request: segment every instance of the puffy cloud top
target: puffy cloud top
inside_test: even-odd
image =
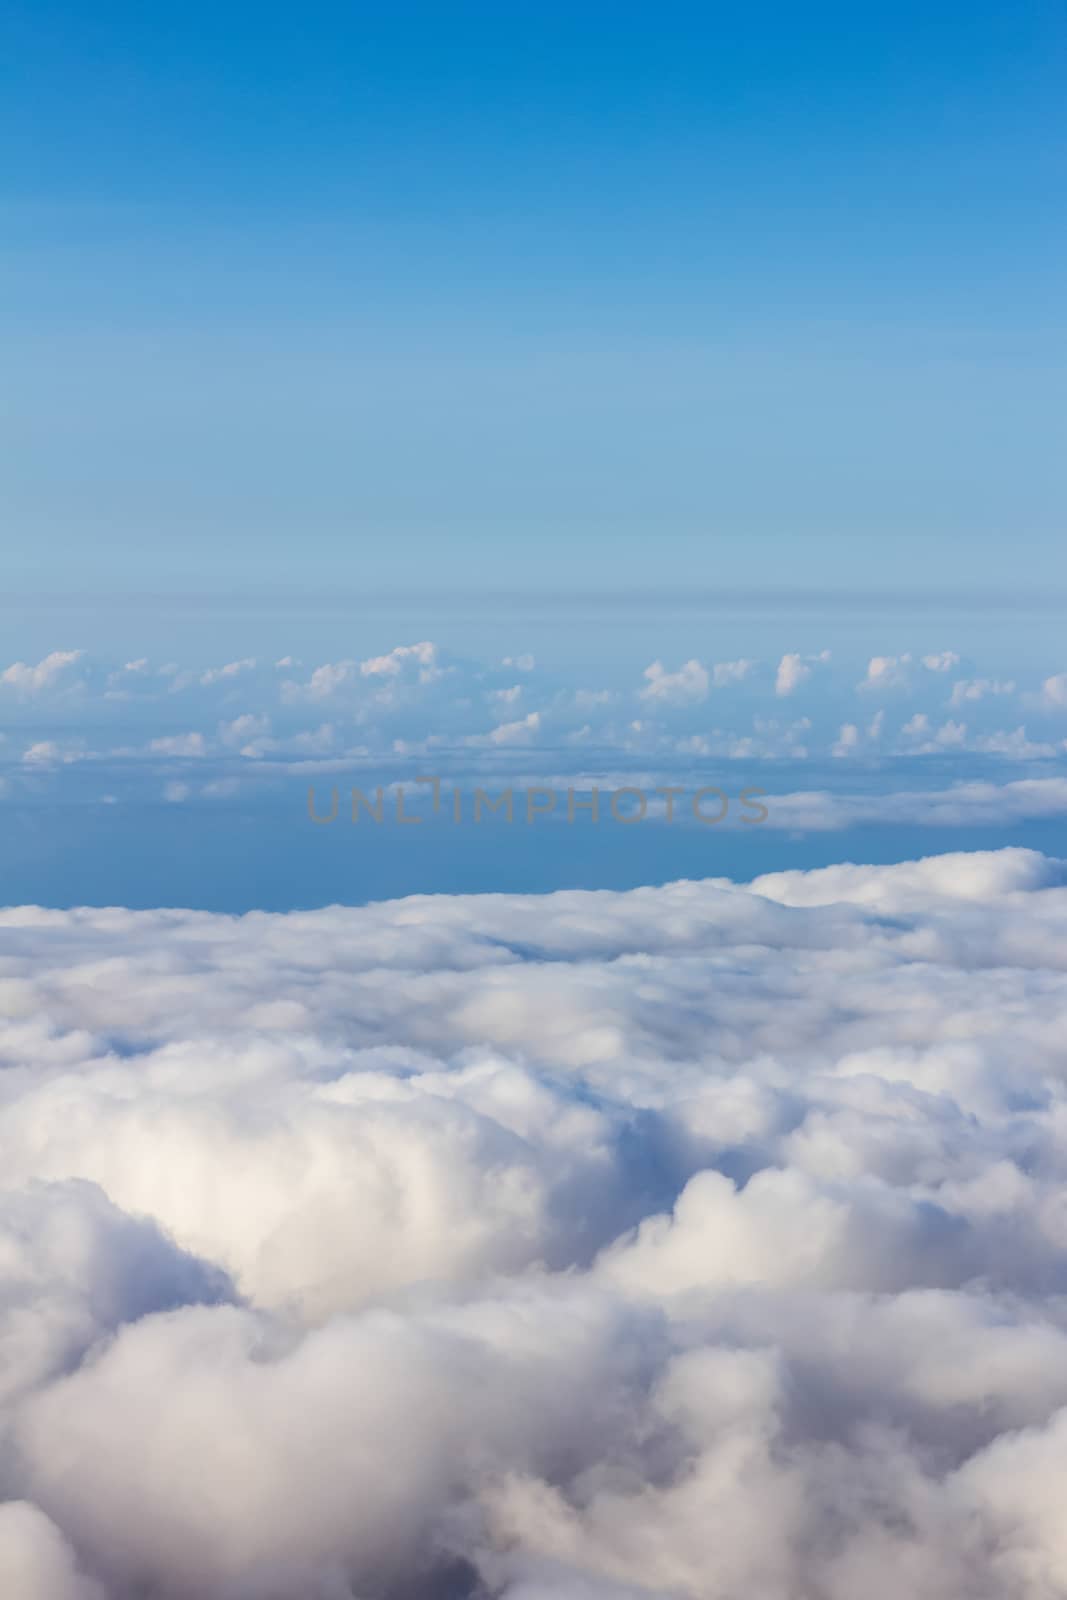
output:
[[[849,866],[614,893],[430,898],[289,915],[17,909],[0,912],[0,1482],[0,1592],[22,1600],[263,1600],[507,1596],[509,1600],[897,1595],[1049,1598],[1067,1590],[1059,1481],[1067,1432],[1067,875],[1061,863],[1018,850],[947,856],[883,868]]]

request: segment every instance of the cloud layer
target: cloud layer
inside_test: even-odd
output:
[[[1067,872],[1039,854],[1007,850],[877,868],[851,867],[615,893],[425,898],[288,915],[21,909],[0,913],[0,1262],[0,1591],[27,1600],[341,1600],[345,1597],[772,1597],[1053,1597],[1067,1592],[1061,1470],[1067,1437]]]

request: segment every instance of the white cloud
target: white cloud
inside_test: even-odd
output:
[[[419,682],[426,683],[431,682],[441,675],[436,645],[428,640],[413,645],[397,647],[385,655],[365,660],[359,664],[362,676],[394,678],[400,675],[408,668],[415,668]]]
[[[199,681],[204,687],[229,680],[255,669],[257,663],[254,658],[242,658],[225,664],[219,667],[206,670],[201,675]]]
[[[793,831],[834,831],[878,822],[931,827],[1007,826],[1015,823],[1067,816],[1067,778],[1050,777],[1017,780],[1003,784],[964,779],[944,789],[869,793],[846,793],[821,790],[773,795],[768,802],[769,814],[765,826]],[[930,750],[942,748],[932,740]]]
[[[835,758],[847,757],[859,747],[860,735],[858,727],[854,724],[843,724],[831,752]]]
[[[962,679],[954,683],[949,704],[956,706],[990,697],[1013,695],[1017,687],[1013,681],[983,678],[970,680]]]
[[[491,745],[507,745],[529,742],[541,729],[541,715],[535,711],[527,714],[524,718],[500,725],[494,728],[485,738]],[[472,743],[482,742],[479,736],[474,736]]]
[[[220,725],[218,731],[221,742],[228,747],[237,748],[242,755],[251,758],[258,758],[272,748],[274,743],[270,737],[271,723],[267,716],[246,713]]]
[[[183,734],[159,737],[150,741],[148,749],[154,754],[182,758],[202,758],[207,754],[206,738],[200,732],[192,731]]]
[[[775,685],[776,694],[783,697],[792,694],[811,674],[811,667],[805,663],[799,654],[791,653],[782,656],[777,669]]]
[[[303,699],[317,701],[328,698],[344,685],[352,681],[357,671],[356,663],[351,660],[343,660],[335,663],[324,663],[313,670],[307,683],[302,685],[292,680],[285,680],[281,686],[281,697],[284,703],[296,703]]]
[[[696,659],[690,659],[681,666],[677,672],[669,673],[660,660],[656,660],[645,669],[646,686],[638,692],[641,699],[668,704],[698,703],[706,699],[709,689],[709,675],[706,668]]]
[[[865,677],[858,686],[862,690],[876,690],[897,687],[907,683],[912,659],[910,653],[905,653],[897,657],[889,656],[875,656],[870,659]]]
[[[84,654],[82,650],[52,652],[35,665],[30,665],[19,660],[0,672],[0,685],[6,685],[25,695],[36,695],[56,686],[70,667],[80,660]]]
[[[959,665],[960,658],[957,653],[950,651],[943,651],[938,653],[929,654],[922,657],[922,664],[928,671],[942,673],[950,671]]]
[[[782,656],[777,669],[775,684],[775,694],[781,697],[789,696],[812,675],[813,665],[829,661],[831,653],[828,649],[820,653],[803,657],[796,653],[788,653]]]
[[[999,730],[978,736],[973,740],[973,748],[983,753],[995,754],[1019,761],[1051,758],[1061,754],[1066,745],[1056,746],[1047,742],[1031,740],[1027,735],[1025,727],[1021,725],[1013,730]]]
[[[485,1593],[506,1600],[703,1600],[731,1596],[919,1597],[1056,1595],[1067,1586],[1059,1481],[1067,1431],[1065,1273],[1067,881],[1063,864],[1015,850],[767,875],[749,885],[693,881],[623,893],[433,897],[283,916],[26,908],[1,911],[0,1148],[0,1477],[0,1591],[19,1600],[236,1600]]]
[[[0,1593],[23,1600],[106,1600],[104,1587],[79,1572],[75,1555],[67,1540],[38,1508],[25,1502],[0,1503]]]
[[[62,758],[62,752],[60,746],[54,741],[39,741],[26,748],[22,756],[23,763],[30,765],[49,765],[59,762]]]
[[[1058,709],[1067,706],[1067,672],[1045,678],[1042,687],[1042,698],[1046,706]]]
[[[754,660],[746,658],[742,658],[734,660],[714,664],[712,670],[712,681],[715,688],[722,688],[743,680],[750,675],[756,664]]]

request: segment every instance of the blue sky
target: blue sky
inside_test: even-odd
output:
[[[0,122],[5,154],[0,261],[5,557],[0,605],[0,802],[9,821],[0,867],[7,898],[277,906],[431,889],[607,884],[1016,842],[1057,850],[1067,806],[1065,479],[1065,21],[1053,6],[319,5],[61,6],[9,5]],[[759,839],[668,830],[498,840],[432,831],[415,853],[394,840],[360,856],[312,840],[304,819],[307,780],[395,784],[431,758],[451,779],[764,784],[779,808]],[[896,663],[877,684],[860,686],[876,660]],[[784,695],[775,676],[789,659],[800,669]]]
[[[311,597],[420,586],[425,595],[595,587],[1048,590],[1065,580],[1062,538],[1064,21],[1052,5],[990,6],[272,6],[44,5],[7,7],[2,278],[9,593],[49,604],[80,590],[118,607],[124,595]]]

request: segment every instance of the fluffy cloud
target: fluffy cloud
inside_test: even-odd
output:
[[[775,693],[780,696],[786,696],[794,692],[798,686],[811,675],[811,667],[806,665],[797,653],[783,655],[778,665],[775,683]]]
[[[779,793],[769,797],[766,826],[793,831],[833,831],[880,822],[931,827],[1003,826],[1021,822],[1067,816],[1067,777],[1018,779],[1004,784],[975,780],[958,782],[946,788],[875,792],[818,791]],[[955,743],[955,726],[949,723],[945,743]],[[936,739],[928,747],[932,752],[943,747]]]
[[[475,744],[485,742],[496,746],[528,743],[537,736],[541,727],[541,713],[534,711],[522,718],[496,726],[484,739],[474,736],[470,742]]]
[[[429,683],[441,675],[436,645],[428,640],[413,645],[397,647],[385,655],[365,660],[360,664],[360,674],[365,677],[395,678],[409,670],[414,670],[420,682]]]
[[[0,1483],[0,1589],[20,1600],[332,1600],[357,1595],[592,1600],[894,1596],[1052,1597],[1067,1589],[1059,1484],[1067,1429],[1067,1063],[1067,874],[1062,864],[1016,849],[871,868],[852,866],[615,893],[430,898],[278,916],[108,910],[0,912]]]
[[[830,651],[826,650],[816,655],[804,657],[796,653],[789,653],[782,656],[777,669],[775,683],[775,694],[781,697],[790,695],[811,676],[813,664],[827,662],[830,658]]]
[[[669,704],[683,704],[703,701],[707,696],[709,689],[709,675],[706,668],[696,659],[690,659],[674,673],[669,673],[659,659],[645,669],[646,687],[640,691],[640,697],[644,700]]]
[[[692,779],[696,762],[796,763],[859,755],[872,783],[900,756],[931,755],[952,763],[959,776],[985,776],[989,761],[1018,764],[1020,779],[1033,776],[1028,764],[1063,759],[1063,737],[999,724],[994,710],[1012,683],[984,676],[956,680],[951,713],[937,708],[952,685],[953,653],[874,657],[864,685],[909,685],[915,691],[892,728],[856,709],[854,664],[823,672],[830,652],[783,654],[774,669],[756,673],[754,659],[652,661],[635,693],[631,667],[620,661],[601,664],[609,682],[576,689],[561,672],[516,655],[494,663],[448,658],[439,646],[425,639],[361,659],[356,655],[303,668],[291,655],[262,661],[236,657],[221,666],[154,664],[146,657],[83,662],[76,651],[55,651],[34,668],[20,663],[6,670],[8,719],[18,735],[0,757],[0,791],[5,801],[80,805],[157,803],[161,795],[199,803],[233,794],[275,808],[287,803],[287,783],[316,770],[357,769],[386,784],[403,780],[405,764],[433,755],[434,768],[455,781],[492,782],[515,774],[513,747],[539,750],[558,764],[562,785],[628,762],[638,750],[648,786]],[[1021,700],[1037,714],[1057,707],[1059,678],[1048,678],[1040,694],[1036,677],[1021,686]],[[774,713],[808,684],[819,689],[804,700],[810,715],[787,726]],[[193,789],[174,762],[195,757],[203,773]],[[528,780],[543,785],[551,776],[530,760]]]
[[[957,706],[989,697],[1012,695],[1016,689],[1014,681],[983,678],[970,680],[964,679],[958,680],[953,686],[950,702],[953,706]]]
[[[865,676],[859,685],[860,690],[875,690],[901,686],[907,682],[912,658],[909,652],[898,657],[888,656],[875,656],[870,659]]]
[[[220,667],[208,669],[201,675],[199,681],[203,686],[207,686],[233,679],[243,674],[254,670],[257,664],[255,658],[242,658],[225,664]]]
[[[869,662],[866,674],[859,687],[866,690],[896,688],[906,685],[911,677],[913,658],[909,651],[897,656],[884,655],[872,657]],[[960,658],[957,653],[948,650],[925,655],[920,658],[922,667],[928,672],[941,674],[949,672],[959,665]]]
[[[149,749],[156,755],[184,758],[203,758],[206,754],[207,748],[205,738],[200,732],[193,731],[184,734],[160,737],[150,742]]]
[[[757,662],[749,658],[742,658],[714,664],[712,670],[712,682],[716,688],[721,688],[743,680],[748,677],[755,667]]]
[[[837,758],[849,757],[860,745],[860,732],[858,726],[854,724],[843,724],[840,729],[838,737],[832,748],[832,755]]]
[[[1067,673],[1062,673],[1045,678],[1042,687],[1041,698],[1046,706],[1057,709],[1067,707]]]
[[[357,664],[351,660],[343,660],[335,663],[324,663],[313,670],[306,684],[300,684],[292,680],[284,680],[281,687],[282,703],[293,704],[302,700],[319,701],[328,698],[344,685],[351,682],[357,672]]]
[[[54,651],[32,666],[19,660],[0,672],[0,685],[8,686],[25,695],[36,695],[53,687],[64,677],[68,668],[81,659],[84,653],[80,650],[67,651]]]

